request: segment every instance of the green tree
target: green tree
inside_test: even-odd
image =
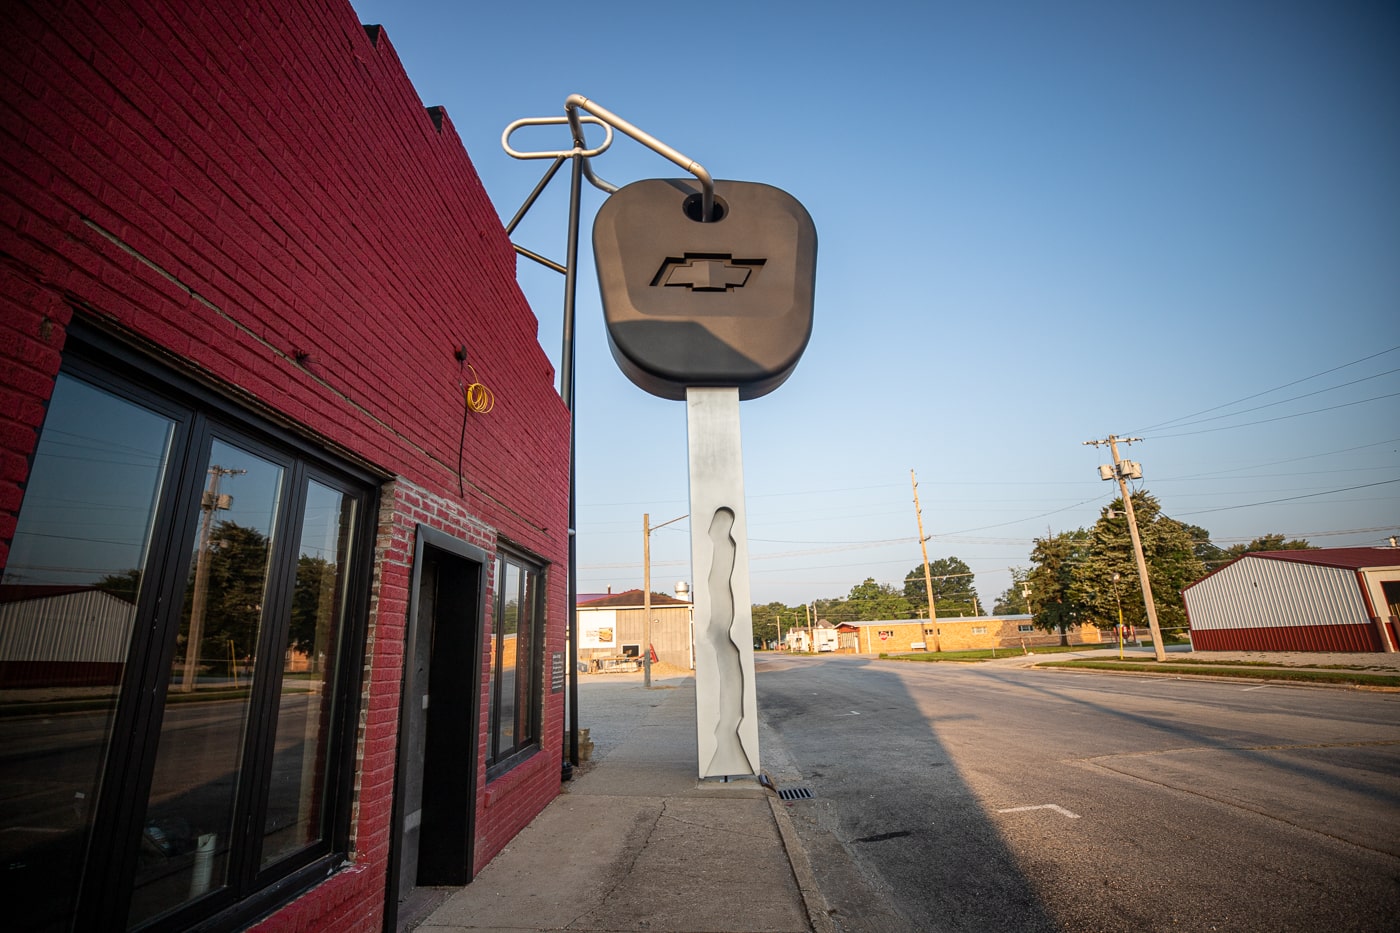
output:
[[[1082,600],[1080,588],[1075,586],[1076,576],[1087,555],[1091,541],[1089,533],[1083,528],[1035,539],[1030,557],[1033,566],[1025,578],[1030,587],[1030,606],[1035,626],[1046,631],[1059,631],[1062,644],[1068,644],[1068,628],[1090,621],[1089,608]]]
[[[1026,568],[1011,568],[1012,583],[997,599],[993,608],[993,615],[1000,615],[1029,614],[1030,610],[1026,595],[1026,583],[1029,572]]]
[[[142,572],[139,568],[132,568],[127,570],[107,575],[98,580],[94,585],[95,588],[133,604],[137,601]]]
[[[291,608],[289,642],[292,649],[307,654],[311,671],[319,671],[320,654],[330,652],[331,628],[338,614],[338,594],[334,591],[337,580],[337,566],[326,559],[303,554],[299,557]]]
[[[878,583],[872,578],[866,578],[863,582],[854,586],[846,597],[816,599],[812,602],[814,617],[835,624],[866,620],[914,618],[914,611],[900,591],[892,586]]]
[[[981,606],[974,587],[974,577],[968,565],[955,556],[929,561],[929,569],[936,612],[941,616],[966,615],[977,615]],[[903,595],[913,609],[927,617],[927,593],[923,565],[919,564],[907,573],[903,585]]]
[[[1265,534],[1254,539],[1248,545],[1236,544],[1222,552],[1224,557],[1231,559],[1242,556],[1247,553],[1266,551],[1313,549],[1314,547],[1305,539],[1288,539],[1282,534]]]
[[[1226,552],[1211,541],[1209,532],[1200,526],[1185,524],[1183,525],[1194,542],[1194,550],[1197,556],[1207,568],[1214,566],[1226,558]]]
[[[1089,534],[1090,542],[1076,570],[1071,591],[1075,602],[1084,608],[1084,621],[1107,627],[1116,622],[1120,602],[1125,623],[1137,626],[1146,625],[1146,614],[1123,503],[1120,498],[1104,510]],[[1187,626],[1181,590],[1205,574],[1204,564],[1198,554],[1199,536],[1187,525],[1163,514],[1159,503],[1148,491],[1133,493],[1133,504],[1159,624],[1164,631],[1181,631]],[[1115,590],[1114,573],[1119,577]]]
[[[261,622],[269,554],[268,538],[257,530],[229,521],[222,521],[215,525],[211,534],[205,609],[201,638],[197,657],[228,668],[230,655],[239,658],[254,656]],[[197,567],[191,566],[189,592],[184,610],[187,616],[192,604]]]
[[[846,601],[854,614],[849,621],[862,620],[900,619],[913,617],[913,607],[903,593],[891,585],[878,583],[872,578],[866,578],[863,582],[853,587]]]
[[[764,644],[780,639],[779,620],[781,620],[781,634],[785,636],[793,627],[806,625],[807,609],[801,606],[793,607],[776,601],[761,605],[756,604],[752,606],[753,629],[754,638]]]

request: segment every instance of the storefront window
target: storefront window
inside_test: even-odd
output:
[[[239,916],[244,899],[272,887],[293,895],[342,857],[348,834],[359,649],[363,643],[373,482],[191,385],[159,383],[145,368],[97,365],[78,354],[57,381],[27,484],[0,592],[0,895],[10,907],[4,928],[26,932],[107,929],[124,916],[128,928],[186,929],[219,916],[219,926],[234,928],[270,903],[265,897]]]
[[[291,621],[283,652],[283,669],[261,856],[262,867],[317,841],[323,833],[321,801],[325,798],[328,772],[325,751],[334,709],[337,649],[344,623],[349,549],[355,516],[355,499],[314,481],[310,483],[298,550],[295,588],[291,604]]]
[[[72,377],[58,377],[0,588],[0,749],[0,859],[0,897],[18,930],[65,930],[71,921],[129,649],[176,422],[171,418]]]
[[[131,912],[132,923],[156,916],[226,884],[233,821],[257,659],[257,648],[268,600],[267,587],[285,469],[253,453],[217,439],[210,452],[175,655],[165,690],[165,706],[154,776],[142,830],[142,842]]]

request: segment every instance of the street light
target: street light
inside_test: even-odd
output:
[[[653,527],[649,524],[649,513],[644,513],[644,639],[643,654],[644,688],[651,689],[651,639],[652,633],[650,555],[649,541],[651,532],[667,525],[672,524],[688,517],[688,513]]]
[[[1112,581],[1114,585],[1115,601],[1117,607],[1118,623],[1118,636],[1120,656],[1120,660],[1123,660],[1123,635],[1124,629],[1121,605],[1121,601],[1119,597],[1119,588],[1120,574],[1115,571],[1112,576]]]

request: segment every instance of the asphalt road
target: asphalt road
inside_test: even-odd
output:
[[[790,811],[838,926],[851,931],[905,931],[1400,930],[1400,695],[1347,690],[1037,670],[995,665],[924,664],[829,656],[812,658],[760,655],[758,680],[764,765],[783,788],[808,787],[814,798],[790,802]]]

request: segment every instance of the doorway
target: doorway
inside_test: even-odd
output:
[[[443,533],[419,525],[405,645],[392,847],[385,924],[386,931],[407,930],[446,898],[442,886],[461,886],[471,881],[477,772],[480,678],[487,555],[484,551]]]

